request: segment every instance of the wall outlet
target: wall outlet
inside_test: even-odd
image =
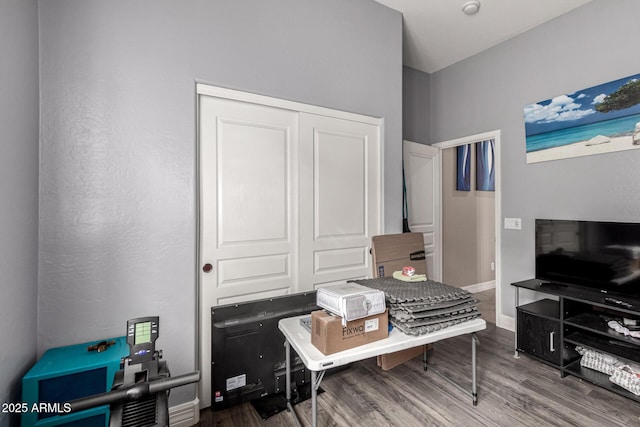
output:
[[[495,271],[495,264],[496,263],[492,262],[490,264],[490,269],[491,271]]]
[[[505,229],[509,229],[520,230],[521,228],[521,218],[504,218],[504,227]]]

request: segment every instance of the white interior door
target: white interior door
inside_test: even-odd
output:
[[[210,307],[287,294],[295,290],[298,264],[297,206],[298,184],[297,154],[298,112],[207,96],[200,96],[200,255],[200,363],[202,378],[199,396],[203,407],[209,406],[211,401],[210,373],[211,327]]]
[[[357,278],[369,277],[371,270],[370,250],[371,237],[381,232],[381,216],[382,194],[380,169],[380,125],[310,114],[300,113],[301,159],[300,166],[303,171],[300,182],[300,281],[314,289],[320,286]]]
[[[441,241],[440,206],[440,150],[437,148],[404,140],[403,147],[403,157],[407,196],[409,229],[413,232],[423,233],[425,245],[425,252],[427,264],[427,274],[430,279],[442,282],[441,263]]]

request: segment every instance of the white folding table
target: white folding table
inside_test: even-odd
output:
[[[433,332],[421,335],[408,335],[395,328],[389,334],[387,338],[371,343],[333,354],[325,355],[312,344],[310,332],[299,321],[307,315],[281,319],[277,325],[285,337],[286,363],[286,391],[287,407],[300,427],[300,422],[291,402],[291,371],[290,348],[294,349],[303,363],[311,374],[312,426],[317,426],[317,392],[326,370],[369,358],[439,341],[445,339],[466,334],[471,334],[472,348],[471,354],[472,360],[472,383],[471,394],[473,401],[473,405],[477,405],[476,350],[477,339],[475,332],[486,329],[486,322],[479,318],[468,321]],[[454,385],[463,390],[461,386],[451,381]]]

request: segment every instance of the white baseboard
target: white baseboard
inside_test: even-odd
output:
[[[515,331],[515,318],[511,316],[503,315],[505,314],[500,314],[498,320],[496,324],[496,326],[513,332]]]
[[[169,423],[171,427],[187,427],[195,425],[200,421],[199,416],[200,412],[199,407],[199,399],[197,398],[192,401],[177,405],[169,408]]]
[[[496,285],[495,280],[491,280],[493,281],[489,281],[466,286],[461,288],[469,292],[474,293],[492,289],[495,289]]]

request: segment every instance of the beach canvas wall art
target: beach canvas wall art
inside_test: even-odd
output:
[[[527,105],[524,109],[527,163],[531,163],[640,148],[640,74],[631,76],[563,95],[533,104]]]

